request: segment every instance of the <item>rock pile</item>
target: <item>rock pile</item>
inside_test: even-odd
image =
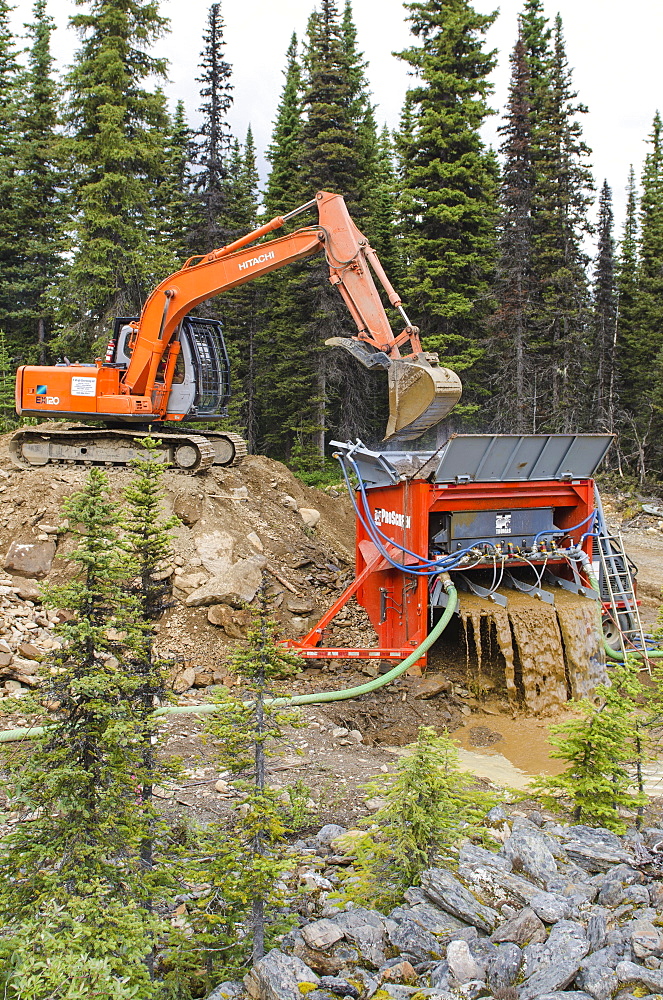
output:
[[[653,828],[620,837],[606,830],[547,821],[538,813],[508,817],[499,806],[488,813],[487,822],[503,845],[496,854],[468,841],[460,848],[456,871],[435,867],[424,872],[420,887],[407,889],[403,902],[387,914],[349,904],[343,910],[329,893],[338,882],[337,866],[348,862],[339,854],[349,842],[339,827],[324,827],[309,844],[318,893],[316,907],[242,982],[223,984],[212,997],[249,997],[253,1000],[285,1000],[304,995],[311,1000],[329,1000],[341,996],[379,1000],[490,1000],[629,1000],[636,997],[660,998],[663,994],[663,891],[659,850],[663,848],[663,830]]]
[[[243,610],[243,602],[251,602],[264,577],[272,617],[279,622],[286,636],[301,636],[337,596],[353,573],[354,520],[347,496],[304,486],[284,465],[261,456],[248,456],[239,466],[227,469],[215,468],[203,476],[189,477],[169,469],[164,476],[164,514],[178,516],[180,524],[173,532],[173,557],[162,568],[162,577],[173,584],[173,606],[162,619],[158,652],[175,658],[182,667],[174,679],[177,694],[222,680],[228,653],[245,635],[252,616]],[[62,502],[83,487],[88,470],[84,467],[57,466],[19,471],[10,466],[6,452],[6,436],[0,436],[0,555],[9,585],[19,587],[22,598],[39,602],[39,581],[58,584],[70,578],[73,568],[69,558],[76,542],[62,511]],[[133,475],[129,469],[113,469],[109,473],[118,505]]]
[[[33,600],[25,599],[24,595],[32,595],[36,600],[38,591],[33,584],[0,577],[0,700],[5,697],[21,697],[30,688],[37,686],[41,661],[60,646],[60,641],[53,635],[52,628],[61,618],[62,612],[43,609]]]

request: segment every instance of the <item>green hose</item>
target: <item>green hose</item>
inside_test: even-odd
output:
[[[428,651],[447,626],[457,606],[458,597],[456,589],[448,576],[444,583],[448,598],[447,605],[439,621],[409,656],[383,675],[356,687],[328,692],[321,692],[295,696],[270,699],[265,703],[270,706],[292,706],[327,703],[355,698],[378,689],[399,677],[423,655]],[[186,714],[212,714],[221,710],[223,706],[213,703],[199,705],[185,706],[168,706],[155,710],[154,716]],[[37,726],[10,730],[0,732],[0,743],[12,742],[24,739],[33,739],[44,734],[50,727]]]

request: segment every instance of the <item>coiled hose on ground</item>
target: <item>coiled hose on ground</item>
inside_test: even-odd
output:
[[[295,706],[327,703],[355,698],[378,689],[388,684],[400,676],[422,656],[427,652],[446,628],[456,608],[458,598],[456,589],[448,576],[443,581],[448,597],[447,605],[440,619],[420,644],[406,658],[384,674],[368,682],[348,689],[274,698],[267,701],[268,706]],[[200,705],[182,706],[166,706],[155,710],[154,716],[164,716],[186,714],[213,714],[223,707],[212,702]],[[37,726],[8,730],[0,732],[0,743],[34,739],[48,731],[49,726]]]

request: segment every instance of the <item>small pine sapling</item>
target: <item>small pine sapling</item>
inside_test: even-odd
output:
[[[531,786],[548,807],[558,810],[570,809],[575,822],[604,827],[617,832],[624,832],[626,825],[620,816],[622,812],[639,814],[646,801],[641,778],[642,763],[646,759],[648,736],[643,724],[641,703],[644,688],[638,676],[639,666],[634,660],[611,665],[609,684],[597,686],[595,695],[597,704],[585,699],[578,703],[580,717],[551,727],[553,750],[550,757],[566,761],[569,767],[559,775],[537,779]],[[638,787],[633,789],[634,779]]]
[[[144,719],[136,709],[137,680],[131,666],[144,647],[139,606],[126,587],[127,557],[118,539],[118,516],[105,473],[93,467],[83,488],[63,505],[78,546],[70,557],[79,573],[65,586],[50,588],[46,602],[71,612],[71,618],[57,627],[64,645],[52,656],[43,699],[58,703],[57,717],[27,755],[12,760],[9,793],[23,818],[0,842],[0,915],[5,923],[5,941],[18,940],[36,923],[58,935],[61,954],[68,954],[71,966],[89,959],[106,963],[112,974],[126,982],[126,995],[145,999],[154,995],[147,959],[160,923],[144,904],[151,897],[150,878],[141,865],[141,846],[152,827],[153,814],[139,790],[148,781],[141,752],[145,741]]]
[[[293,715],[273,705],[271,688],[274,681],[288,676],[301,667],[301,660],[277,644],[275,624],[269,621],[261,591],[261,601],[245,648],[235,654],[230,668],[241,680],[243,700],[225,690],[217,694],[220,709],[205,725],[215,743],[220,766],[235,775],[235,785],[244,796],[231,829],[221,826],[207,828],[201,840],[206,860],[196,862],[192,870],[197,881],[209,882],[210,892],[201,897],[191,918],[203,947],[209,975],[234,973],[249,961],[256,962],[264,955],[266,940],[283,928],[279,911],[283,904],[282,876],[293,867],[293,857],[283,858],[281,849],[287,830],[279,797],[266,783],[266,764],[270,751],[269,745],[281,738],[283,725],[294,721]]]
[[[384,799],[384,805],[364,823],[371,825],[363,838],[352,840],[352,849],[358,859],[348,871],[344,886],[345,895],[355,901],[378,906],[394,905],[407,887],[418,884],[422,872],[437,860],[448,861],[454,844],[461,836],[484,835],[482,819],[494,803],[494,799],[479,788],[472,776],[461,771],[456,745],[447,733],[438,734],[431,727],[423,726],[419,729],[417,740],[399,761],[396,774],[366,786],[369,792]]]
[[[134,474],[131,483],[125,490],[124,543],[132,573],[136,573],[130,589],[139,610],[139,642],[129,665],[135,680],[134,703],[141,720],[142,752],[142,782],[140,791],[142,802],[152,804],[156,758],[155,749],[158,733],[154,710],[166,695],[166,662],[154,654],[155,625],[166,607],[165,601],[171,592],[169,577],[163,573],[172,557],[170,531],[180,523],[177,518],[164,516],[162,478],[167,468],[159,454],[159,442],[149,437],[138,442],[142,452],[129,463]],[[142,865],[147,872],[154,868],[153,830],[149,829],[142,841],[140,852]],[[168,769],[164,763],[159,770],[163,774]],[[146,906],[151,909],[151,901],[146,900]]]

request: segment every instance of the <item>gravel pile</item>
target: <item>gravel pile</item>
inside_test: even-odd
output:
[[[663,830],[653,828],[619,837],[607,830],[547,821],[537,812],[509,817],[497,806],[485,821],[503,845],[496,854],[468,841],[460,848],[456,869],[431,868],[422,875],[421,886],[406,890],[403,901],[388,914],[350,904],[341,910],[333,895],[340,865],[346,865],[347,831],[335,826],[323,827],[313,839],[296,846],[311,853],[310,870],[299,875],[309,890],[309,911],[294,930],[241,982],[222,984],[211,997],[249,997],[253,1000],[285,1000],[304,995],[310,1000],[329,1000],[341,996],[382,1000],[490,1000],[628,1000],[663,996],[663,852]]]

